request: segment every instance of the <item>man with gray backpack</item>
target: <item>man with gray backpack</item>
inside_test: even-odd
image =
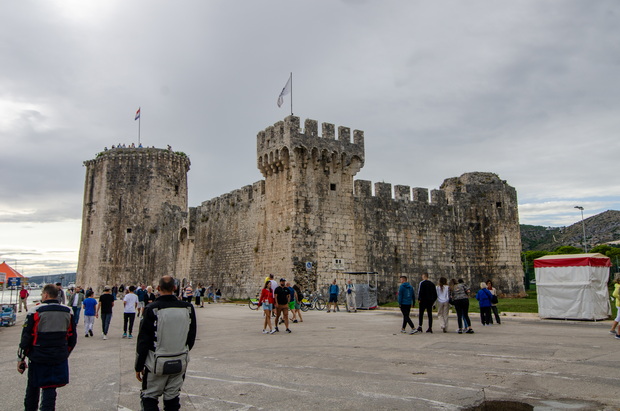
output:
[[[158,403],[158,398],[163,395],[164,410],[180,410],[180,400],[179,396],[189,359],[189,352],[193,347],[196,336],[196,320],[194,308],[190,303],[178,300],[174,293],[176,289],[174,279],[170,276],[163,276],[160,281],[158,288],[160,295],[156,300],[145,308],[141,322],[136,348],[137,352],[135,366],[136,378],[142,382],[141,401],[143,410],[159,410]]]

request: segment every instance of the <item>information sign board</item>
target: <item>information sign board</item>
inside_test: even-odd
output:
[[[21,278],[17,277],[10,277],[8,280],[8,286],[20,286],[21,284]]]

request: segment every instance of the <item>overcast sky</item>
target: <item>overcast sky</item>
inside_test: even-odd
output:
[[[365,131],[366,165],[355,178],[435,189],[447,178],[473,171],[495,172],[518,190],[521,223],[550,226],[570,225],[582,219],[575,205],[583,206],[586,217],[611,209],[620,210],[619,148],[620,114],[620,2],[614,1],[374,1],[261,1],[65,0],[38,2],[23,0],[0,3],[0,192],[0,257],[26,275],[76,271],[85,171],[82,163],[113,144],[137,142],[138,124],[133,118],[138,107],[142,107],[141,130],[142,143],[186,152],[193,161],[189,175],[190,207],[263,178],[256,167],[256,133],[290,114],[289,100],[279,109],[275,102],[289,75],[293,71],[293,111],[302,120],[309,118]]]

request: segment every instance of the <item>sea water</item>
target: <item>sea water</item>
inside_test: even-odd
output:
[[[19,301],[19,294],[20,290],[4,290],[0,292],[0,304],[7,304],[12,303],[17,304]],[[37,289],[35,290],[29,290],[30,295],[27,300],[28,305],[41,300],[41,289]]]

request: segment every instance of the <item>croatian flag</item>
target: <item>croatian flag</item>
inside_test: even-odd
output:
[[[140,117],[140,108],[139,108],[136,113],[135,118],[134,120],[138,120]]]

